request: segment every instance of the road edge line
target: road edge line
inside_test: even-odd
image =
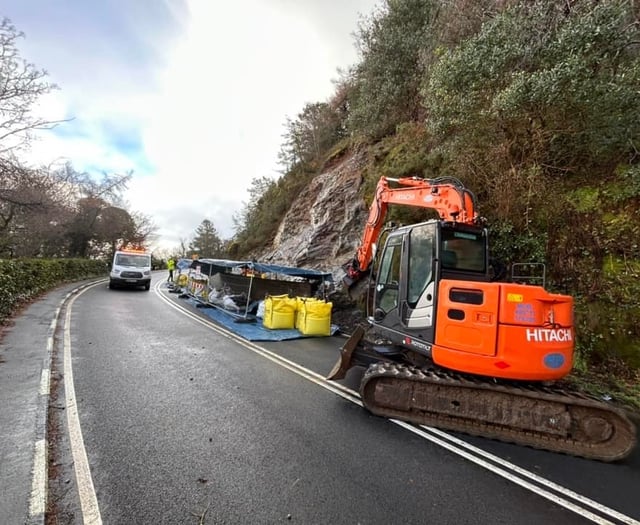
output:
[[[33,449],[31,476],[31,488],[29,496],[27,517],[26,524],[31,525],[43,525],[45,521],[46,510],[48,495],[48,451],[49,447],[47,431],[50,394],[51,369],[55,336],[60,320],[61,312],[68,299],[91,284],[98,284],[93,282],[78,286],[66,294],[59,303],[54,313],[47,332],[46,352],[42,365],[37,401],[35,431],[35,441]]]

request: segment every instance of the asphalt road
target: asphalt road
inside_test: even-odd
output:
[[[82,507],[86,493],[94,491],[99,519],[108,524],[212,523],[239,524],[299,523],[310,524],[450,524],[501,523],[515,524],[640,523],[640,450],[619,464],[606,464],[460,435],[444,434],[371,416],[347,389],[357,389],[358,371],[350,370],[341,391],[329,390],[335,385],[322,379],[331,368],[343,341],[340,337],[302,339],[288,342],[248,344],[220,331],[197,310],[166,290],[156,276],[151,291],[108,290],[105,283],[87,289],[69,306],[68,347],[73,373],[73,391],[63,386],[64,334],[59,334],[56,345],[57,389],[51,403],[60,408],[65,398],[74,395],[83,439],[70,439],[66,419],[60,416],[51,490],[55,497],[57,523],[89,523],[90,511]],[[92,487],[78,477],[73,452],[81,444],[86,451]]]

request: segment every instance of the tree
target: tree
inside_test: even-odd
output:
[[[182,237],[180,237],[179,241],[179,245],[176,252],[176,250],[172,251],[178,254],[178,257],[185,257],[188,251],[187,244],[187,239]]]
[[[628,157],[630,147],[637,153],[640,121],[637,87],[640,80],[640,62],[637,49],[640,33],[631,4],[623,0],[574,2],[537,0],[519,3],[506,9],[482,27],[479,33],[452,50],[444,51],[423,85],[424,101],[430,115],[429,126],[434,133],[464,146],[466,151],[473,145],[472,154],[477,158],[477,151],[486,151],[496,144],[504,145],[497,153],[511,166],[535,162],[557,175],[576,172],[578,165],[609,169]],[[496,160],[490,159],[488,165],[493,168]]]
[[[135,221],[129,212],[122,208],[114,206],[106,206],[100,212],[95,225],[95,241],[98,246],[103,245],[107,245],[109,254],[113,254],[120,246],[133,245],[141,245],[140,240],[137,238]]]
[[[233,241],[229,246],[229,251],[239,256],[248,256],[251,251],[259,247],[264,247],[274,239],[280,223],[290,204],[313,176],[316,171],[306,171],[299,165],[276,181],[268,177],[254,178],[249,189],[250,199],[244,206],[243,210],[233,217],[236,231]]]
[[[69,163],[56,171],[45,167],[36,169],[24,167],[12,159],[0,159],[0,256],[12,257],[65,256],[98,256],[112,253],[117,245],[128,242],[142,244],[155,228],[149,219],[140,214],[132,215],[122,207],[114,204],[120,201],[119,193],[125,186],[130,176],[106,175],[98,182],[86,174],[76,172]]]
[[[433,43],[433,26],[438,14],[439,2],[435,0],[386,0],[382,8],[378,8],[371,16],[361,21],[356,37],[361,60],[351,73],[354,81],[349,117],[350,129],[367,137],[378,138],[393,133],[397,125],[404,122],[420,120],[423,112],[419,92],[420,85]]]
[[[341,122],[339,113],[328,103],[307,103],[294,121],[287,117],[286,126],[287,130],[283,137],[285,140],[278,158],[287,170],[291,170],[298,163],[310,163],[318,159],[340,138]]]
[[[632,4],[623,0],[574,2],[537,0],[512,4],[483,24],[478,33],[451,50],[439,49],[440,58],[425,78],[422,93],[429,116],[428,127],[441,142],[441,150],[447,156],[447,173],[463,179],[472,186],[487,193],[487,208],[520,229],[561,231],[560,225],[551,223],[564,216],[562,209],[552,210],[551,205],[559,200],[539,206],[543,194],[533,190],[555,184],[570,184],[570,177],[607,178],[619,164],[636,161],[640,134],[640,108],[636,89],[640,81],[640,58],[637,47],[640,35]],[[532,222],[534,210],[540,210],[538,223]]]
[[[47,75],[46,71],[36,69],[34,65],[27,62],[21,58],[17,45],[18,39],[24,37],[23,33],[18,32],[8,19],[4,18],[0,24],[0,154],[25,145],[29,143],[31,137],[30,132],[36,129],[48,129],[61,121],[48,121],[32,114],[32,109],[37,100],[42,96],[57,88],[55,84],[49,83],[46,79]]]
[[[35,256],[65,253],[65,245],[62,238],[60,225],[67,221],[71,210],[67,198],[67,189],[64,183],[46,169],[33,169],[22,166],[13,159],[0,159],[0,257]]]
[[[66,182],[74,186],[76,197],[73,216],[66,226],[70,255],[76,257],[99,256],[112,253],[118,244],[133,242],[141,245],[146,239],[140,237],[137,232],[135,222],[128,212],[118,205],[121,201],[121,193],[127,186],[132,174],[121,175],[115,174],[103,174],[101,179],[97,180],[87,173],[77,172],[68,164],[59,172]],[[110,220],[115,220],[115,224],[109,224]]]
[[[248,189],[249,197],[249,201],[244,203],[242,209],[233,215],[234,228],[237,234],[241,235],[244,230],[248,231],[256,226],[259,212],[262,205],[266,197],[272,188],[277,184],[273,179],[266,176],[253,178]]]
[[[92,245],[92,241],[95,240],[95,234],[99,216],[107,204],[103,199],[92,197],[84,197],[77,202],[75,209],[75,214],[67,226],[67,234],[69,241],[69,255],[72,257],[85,257],[89,256]]]
[[[131,212],[131,217],[133,221],[134,229],[133,237],[130,242],[140,245],[144,245],[154,241],[157,237],[157,225],[153,222],[152,218],[139,212]]]
[[[191,255],[196,255],[201,258],[214,258],[222,256],[223,244],[216,229],[211,221],[205,218],[196,230],[194,238],[190,243],[189,248]]]
[[[28,145],[33,130],[49,128],[61,121],[47,121],[31,113],[39,98],[58,87],[47,81],[47,73],[22,59],[17,46],[18,40],[24,36],[5,18],[0,23],[0,257],[79,256],[102,256],[110,254],[118,244],[129,242],[142,244],[155,232],[155,227],[149,218],[141,214],[130,214],[123,205],[121,194],[133,174],[103,174],[100,179],[86,173],[76,172],[69,162],[60,168],[45,167],[27,168],[15,159],[15,151]]]

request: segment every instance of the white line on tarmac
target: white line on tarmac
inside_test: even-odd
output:
[[[44,516],[45,511],[46,491],[46,476],[47,470],[46,466],[47,458],[47,453],[46,440],[42,439],[35,442],[32,487],[29,503],[29,515],[32,520],[38,516]]]
[[[84,524],[89,525],[101,525],[102,521],[82,435],[76,402],[71,359],[71,311],[73,303],[85,291],[100,283],[85,288],[69,301],[66,313],[64,329],[64,384],[66,403],[66,409],[71,451],[73,456],[75,472]]]
[[[599,512],[628,525],[640,525],[640,522],[634,519],[586,497],[516,465],[506,461],[488,452],[482,450],[456,437],[436,428],[421,426],[421,428],[435,435],[443,438],[461,447],[477,454],[481,454],[486,458],[496,463],[506,467],[523,477],[527,478],[548,488],[561,493],[565,496],[573,499]]]
[[[593,522],[602,525],[614,525],[614,523],[592,512],[587,507],[606,515],[627,525],[640,525],[640,521],[625,515],[518,466],[480,449],[443,431],[426,426],[420,427],[394,419],[388,419],[392,422],[516,484]],[[246,348],[322,387],[358,405],[363,406],[358,393],[338,383],[330,382],[320,375],[238,336],[232,332],[211,321],[206,320],[168,298],[158,284],[153,291],[168,305],[195,321],[237,342]],[[523,479],[527,478],[559,493],[562,497]],[[564,498],[573,499],[580,504],[575,503]],[[499,466],[493,465],[490,461],[496,462]]]
[[[391,420],[396,424],[476,464],[502,477],[507,480],[571,511],[595,523],[603,525],[615,525],[614,523],[597,515],[582,507],[533,484],[505,470],[490,463],[481,457],[475,456],[456,446],[427,433],[423,429],[402,421],[396,420]],[[480,456],[486,456],[485,452],[478,449]],[[501,461],[504,466],[511,465],[510,463]],[[563,493],[565,488],[556,485]],[[432,430],[428,427],[424,427],[430,430]]]
[[[35,441],[34,445],[31,492],[29,498],[29,506],[27,524],[43,524],[45,519],[48,485],[48,471],[47,467],[49,446],[47,436],[48,405],[49,401],[51,372],[50,368],[54,344],[54,338],[57,327],[62,306],[68,298],[85,286],[81,285],[65,295],[60,304],[56,309],[49,327],[51,335],[47,337],[46,348],[47,355],[45,364],[42,370],[38,393],[39,397],[36,434],[46,436]]]
[[[49,395],[50,391],[50,370],[47,368],[42,370],[39,391],[39,396],[44,396]]]

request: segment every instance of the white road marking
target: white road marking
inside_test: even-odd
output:
[[[494,465],[482,458],[486,454],[478,448],[481,457],[476,456],[447,442],[427,433],[423,429],[402,421],[396,420],[391,420],[396,424],[474,463],[496,474],[505,479],[542,497],[598,524],[605,525],[615,525],[614,523],[599,516],[582,507],[537,486],[501,468]],[[502,462],[505,466],[510,464],[507,462]],[[555,485],[561,489],[564,488],[557,485]]]
[[[34,459],[32,483],[32,487],[29,502],[29,514],[31,518],[38,516],[44,516],[47,486],[46,468],[47,458],[47,448],[45,438],[35,442],[34,453]]]
[[[43,412],[38,414],[38,425],[44,425],[37,428],[36,433],[42,433],[45,437],[34,442],[34,448],[31,492],[29,498],[29,522],[39,522],[43,520],[46,509],[48,482],[47,458],[48,454],[48,442],[46,436],[46,426],[48,406],[48,397],[50,393],[50,369],[53,346],[53,336],[48,336],[46,344],[47,359],[46,365],[42,370],[38,393],[39,397],[38,410]],[[49,327],[50,332],[54,334],[57,326],[60,309],[58,306]]]
[[[46,437],[47,433],[48,406],[50,391],[50,369],[54,343],[54,337],[58,325],[61,309],[67,299],[85,286],[83,285],[67,293],[55,311],[49,326],[49,332],[53,335],[47,336],[46,349],[47,357],[45,366],[42,371],[38,394],[40,398],[39,403],[36,431],[37,435],[45,435],[44,439],[35,441],[34,446],[32,477],[32,487],[29,499],[28,523],[43,523],[45,518],[48,484],[48,475],[47,462],[49,444]]]
[[[39,391],[39,395],[44,396],[49,395],[50,391],[50,370],[47,368],[42,370]]]
[[[64,383],[66,402],[66,409],[71,451],[73,456],[75,472],[84,523],[86,525],[102,525],[101,516],[93,483],[79,420],[73,378],[71,358],[71,310],[76,298],[94,285],[85,288],[70,300],[67,309],[64,328]]]
[[[595,523],[603,525],[614,525],[614,523],[592,512],[587,507],[628,525],[640,525],[640,521],[612,509],[531,472],[474,446],[440,430],[425,426],[419,427],[399,420],[388,419],[392,422],[506,479]],[[240,337],[212,321],[206,320],[168,298],[157,285],[154,290],[159,298],[167,304],[198,323],[213,330],[252,351],[359,406],[363,406],[358,393],[338,383],[328,381],[325,377]],[[527,478],[555,491],[565,497],[559,496],[529,482],[522,478]],[[564,498],[570,498],[585,506],[583,507]],[[491,460],[501,466],[492,465]]]
[[[488,452],[482,450],[437,428],[422,426],[424,430],[441,437],[461,447],[471,451],[477,454],[481,454],[486,458],[498,464],[502,465],[516,473],[548,488],[561,493],[565,496],[573,499],[595,510],[621,522],[630,525],[640,525],[639,521],[634,519],[575,492],[538,475],[500,458]]]

